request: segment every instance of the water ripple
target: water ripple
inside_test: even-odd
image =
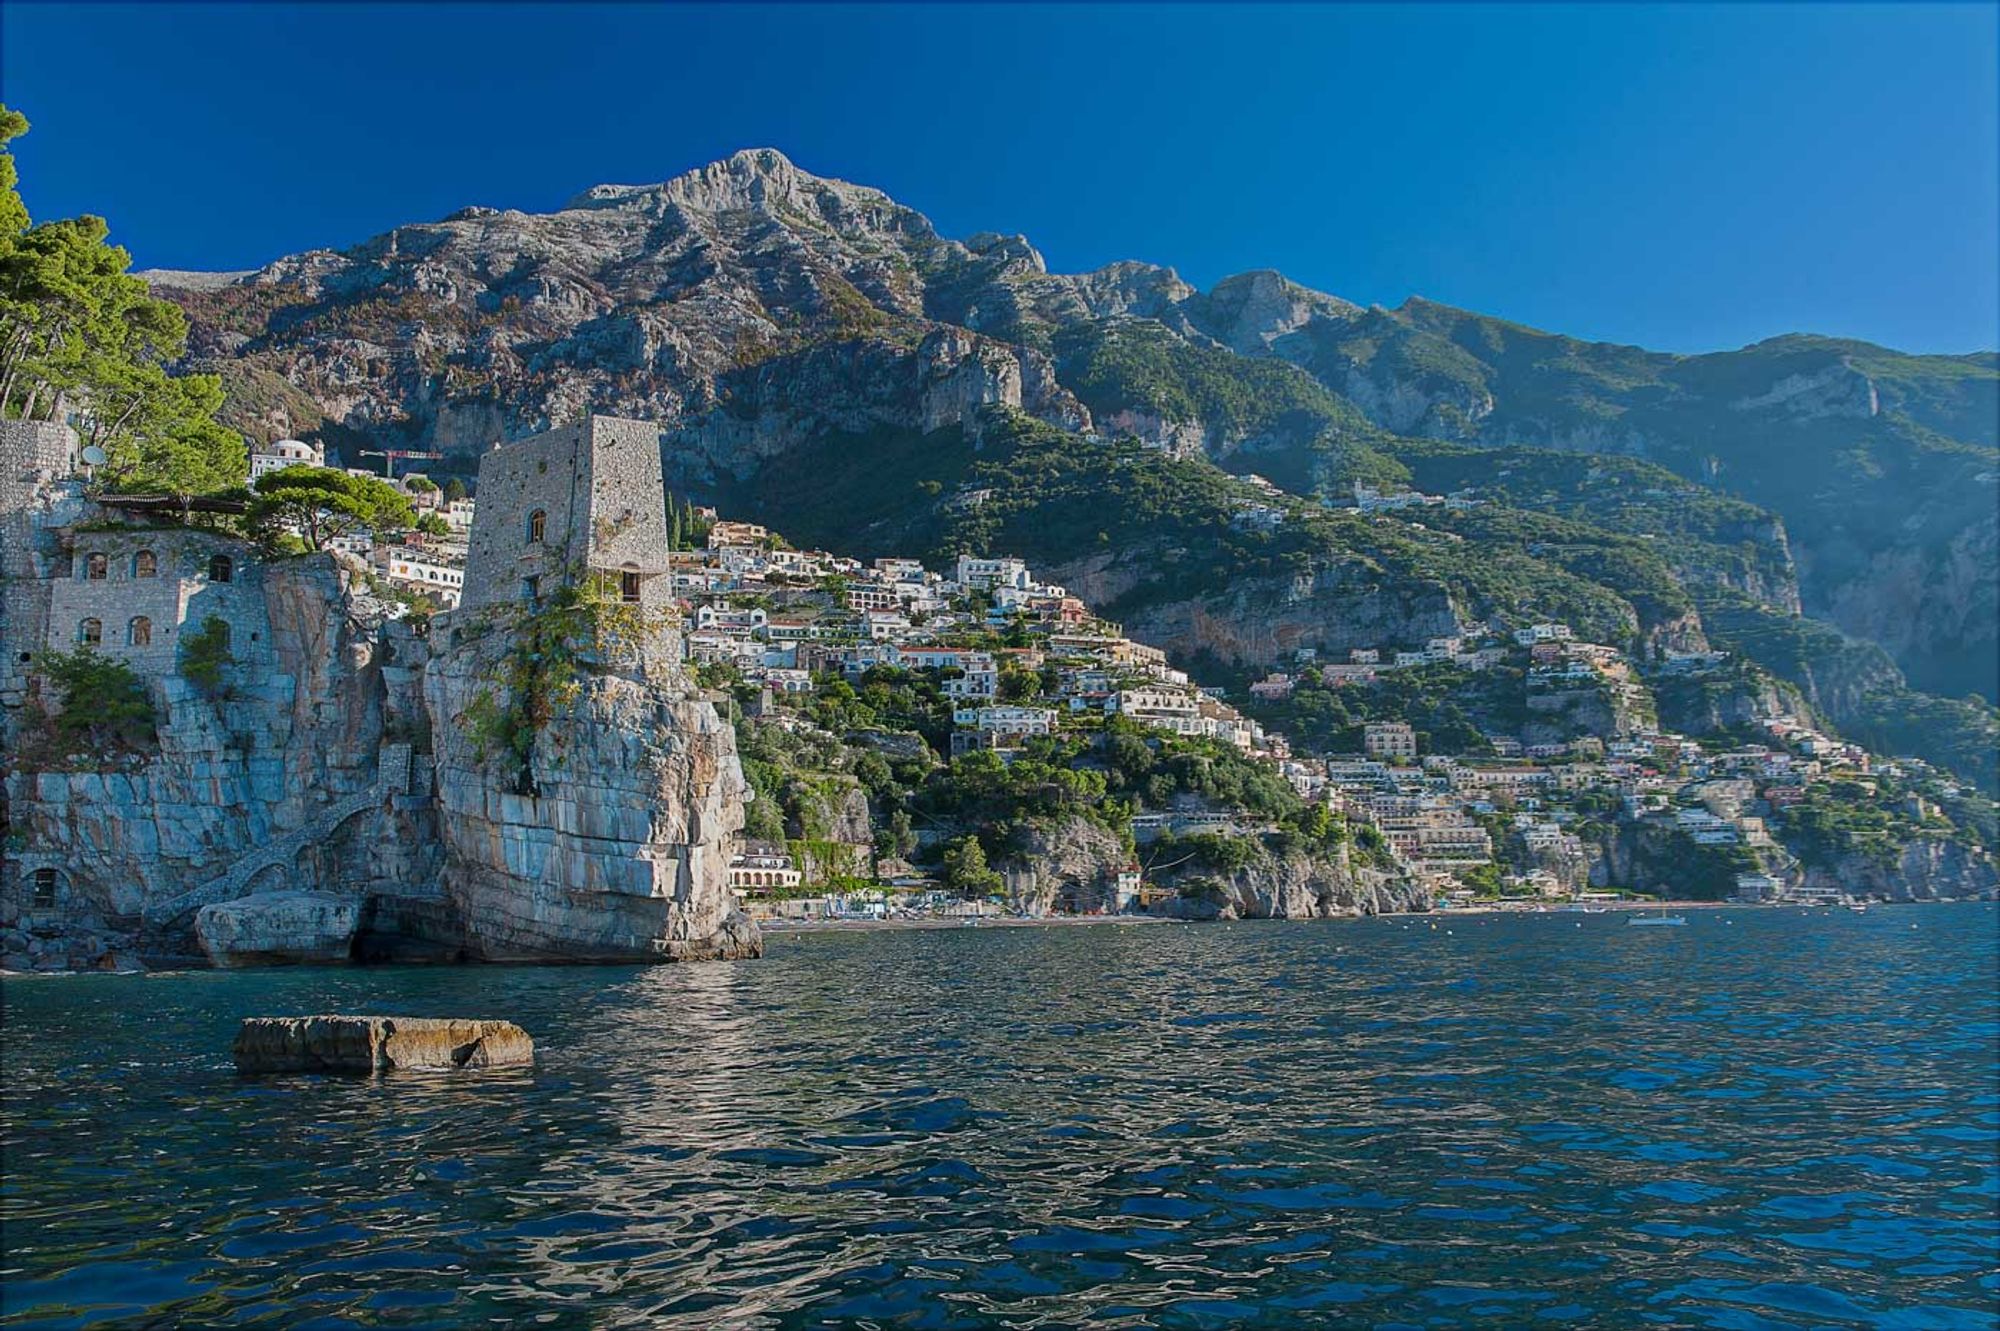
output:
[[[1459,919],[1448,934],[1392,922],[781,937],[763,963],[640,969],[305,970],[7,981],[0,1323],[10,1327],[211,1326],[893,1327],[1596,1326],[1994,1328],[2000,1184],[1995,909],[1975,904],[1853,917],[1699,913],[1671,939],[1600,918]],[[316,1009],[509,1016],[538,1035],[534,1070],[362,1080],[234,1078],[226,1051],[240,1016]]]

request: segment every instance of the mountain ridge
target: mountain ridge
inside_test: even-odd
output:
[[[289,255],[221,287],[180,276],[160,284],[194,316],[193,354],[225,375],[252,435],[322,430],[330,441],[415,442],[463,460],[487,442],[596,409],[668,421],[688,487],[735,483],[828,434],[970,425],[996,403],[1077,433],[1114,432],[1270,475],[1300,493],[1340,494],[1357,477],[1380,474],[1410,439],[1635,456],[1778,513],[1788,527],[1807,609],[1853,634],[1886,642],[1906,670],[1946,692],[1994,692],[2000,657],[1992,629],[1993,476],[2000,472],[2000,355],[1913,356],[1856,340],[1792,333],[1729,351],[1686,354],[1582,340],[1412,296],[1393,309],[1356,304],[1257,268],[1198,290],[1170,267],[1128,259],[1076,274],[1053,273],[1027,237],[983,231],[955,240],[881,190],[807,173],[778,150],[759,147],[649,185],[595,185],[550,214],[477,208],[395,228],[348,248]]]

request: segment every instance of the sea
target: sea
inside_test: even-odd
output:
[[[1991,902],[1848,910],[1695,909],[1684,928],[1630,928],[1620,913],[775,935],[763,961],[638,968],[323,968],[4,980],[4,1181],[0,1192],[0,1326],[23,1327],[1223,1328],[1228,1327],[1875,1327],[1922,1331],[1999,1326],[2000,921]],[[239,1078],[229,1048],[240,1018],[317,1012],[487,1017],[517,1020],[538,1042],[533,1070]]]

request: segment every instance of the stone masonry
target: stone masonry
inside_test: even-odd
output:
[[[619,581],[622,594],[648,612],[662,611],[671,601],[659,428],[651,423],[597,416],[491,449],[480,458],[475,523],[470,535],[461,615],[494,606],[518,605],[547,597],[580,567]]]
[[[78,443],[75,433],[62,423],[0,421],[0,703],[17,707],[24,698],[32,655],[44,647],[48,628],[49,579],[65,557],[58,544],[53,525],[64,516],[62,510],[79,508],[73,483]]]

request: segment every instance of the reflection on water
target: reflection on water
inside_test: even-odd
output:
[[[1578,1325],[1995,1327],[1997,1091],[1994,907],[1969,905],[1869,913],[1696,912],[1685,931],[1626,930],[1618,916],[894,933],[776,938],[765,962],[654,968],[342,970],[33,979],[6,983],[3,1325],[14,1326],[909,1326]],[[506,1017],[538,1037],[536,1069],[374,1079],[236,1079],[227,1050],[240,1016],[335,1010]]]

